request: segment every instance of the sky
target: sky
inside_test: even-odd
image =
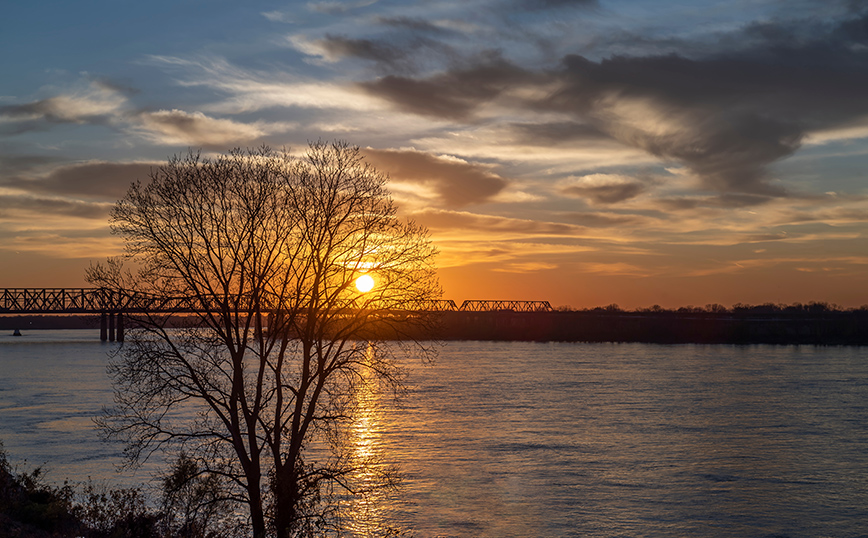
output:
[[[824,301],[851,308],[868,303],[868,2],[853,0],[476,0],[314,0],[307,2],[196,0],[84,0],[76,1],[6,2],[0,33],[0,287],[80,287],[88,264],[122,253],[122,239],[109,233],[108,212],[135,179],[146,180],[150,169],[191,148],[208,153],[265,145],[301,152],[309,141],[339,139],[362,147],[369,161],[390,177],[390,189],[402,215],[426,226],[440,251],[437,264],[445,299],[549,300],[553,306],[638,308]]]

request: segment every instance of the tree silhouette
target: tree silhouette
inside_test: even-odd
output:
[[[122,288],[133,294],[183,299],[183,315],[143,313],[135,316],[125,344],[109,365],[116,391],[115,404],[98,422],[108,437],[124,440],[129,464],[136,465],[158,450],[184,452],[192,467],[224,481],[225,500],[246,503],[254,537],[323,534],[335,528],[334,492],[363,493],[352,481],[352,472],[361,464],[341,449],[342,431],[352,420],[355,397],[364,383],[400,389],[400,369],[395,362],[395,349],[431,350],[413,338],[429,321],[420,311],[441,295],[433,264],[435,250],[422,226],[400,220],[384,184],[387,178],[365,162],[359,149],[342,142],[317,142],[300,159],[265,149],[231,152],[211,159],[192,152],[152,171],[149,183],[135,182],[111,212],[112,232],[121,236],[136,270],[125,269],[117,258],[91,267],[86,277],[94,285]],[[362,274],[372,275],[377,285],[367,293],[358,292],[353,283]],[[383,337],[412,339],[404,345],[382,343]]]

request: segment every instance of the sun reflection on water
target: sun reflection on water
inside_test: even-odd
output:
[[[349,509],[347,529],[354,537],[368,537],[392,535],[395,530],[390,519],[392,508],[397,501],[396,487],[397,483],[396,470],[386,460],[384,444],[384,428],[385,420],[382,389],[374,374],[367,368],[363,368],[355,396],[355,405],[352,425],[349,430],[348,449],[353,468],[351,479],[356,494]],[[369,345],[366,351],[366,361],[369,366],[376,360],[375,349]]]

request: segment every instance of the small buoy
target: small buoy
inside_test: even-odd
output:
[[[19,329],[15,329],[13,333],[13,336],[22,336],[20,331]]]

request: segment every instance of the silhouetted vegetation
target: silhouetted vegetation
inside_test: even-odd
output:
[[[29,471],[19,471],[9,462],[0,442],[0,536],[7,538],[225,538],[249,535],[241,521],[235,520],[225,504],[216,499],[213,477],[201,474],[199,469],[187,458],[181,456],[164,479],[161,500],[149,499],[140,488],[112,489],[91,483],[84,484],[76,488],[67,483],[59,487],[45,483],[42,467]]]
[[[772,344],[863,345],[868,345],[868,306],[852,309],[844,309],[836,305],[822,302],[786,305],[769,303],[758,305],[735,304],[731,309],[715,303],[698,308],[690,306],[667,310],[657,305],[630,311],[624,310],[614,304],[590,309],[576,310],[562,307],[552,312],[446,312],[442,314],[442,338],[449,339],[614,342],[675,343]]]
[[[86,278],[92,285],[178,301],[177,311],[188,312],[184,328],[167,312],[129,313],[130,329],[109,370],[115,387],[115,404],[99,421],[105,436],[125,442],[129,465],[138,465],[156,451],[182,455],[174,474],[185,477],[180,485],[166,483],[170,490],[187,495],[183,501],[170,496],[170,514],[184,515],[191,529],[223,512],[245,511],[253,537],[325,536],[340,533],[344,507],[379,487],[394,488],[394,475],[363,453],[356,453],[347,439],[363,393],[385,390],[400,393],[402,375],[394,355],[397,345],[380,346],[371,327],[388,327],[390,335],[426,334],[427,316],[387,316],[399,307],[418,311],[441,295],[433,265],[435,251],[424,228],[396,217],[397,210],[385,187],[386,177],[366,163],[359,149],[341,142],[312,144],[301,159],[267,150],[235,151],[211,159],[192,152],[152,171],[149,182],[135,182],[111,212],[111,231],[124,239],[127,256],[137,266],[134,274],[118,258],[90,267]],[[373,276],[378,285],[363,294],[354,284],[361,275]],[[195,419],[178,418],[177,409],[195,409]],[[417,344],[412,350],[426,355],[432,348]]]

